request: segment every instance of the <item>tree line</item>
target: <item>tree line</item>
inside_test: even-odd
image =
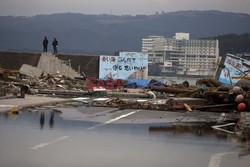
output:
[[[245,33],[243,34],[230,34],[220,35],[212,37],[204,38],[207,39],[218,39],[219,41],[219,43],[220,55],[224,55],[227,53],[235,54],[240,53],[250,53],[250,35],[249,33]]]

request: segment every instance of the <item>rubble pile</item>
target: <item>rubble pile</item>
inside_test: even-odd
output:
[[[121,109],[140,109],[157,110],[165,110],[167,106],[166,107],[166,103],[161,102],[155,103],[157,102],[151,102],[148,100],[140,100],[124,99],[117,97],[119,98],[113,98],[109,100],[105,101],[94,101],[92,104],[92,106],[99,107],[113,107]]]
[[[19,76],[19,71],[4,69],[5,68],[0,68],[0,96],[5,96],[6,94],[7,93],[12,92],[10,93],[14,93],[16,94],[19,90],[18,86],[20,86],[20,83],[15,82],[18,80]]]
[[[19,71],[15,70],[10,70],[2,68],[0,68],[0,79],[3,80],[16,81],[16,79],[19,75]]]
[[[158,103],[152,100],[148,100],[142,101],[117,98],[117,94],[124,94],[122,93],[116,93],[116,96],[111,96],[111,100],[105,102],[101,102],[94,103],[94,106],[100,106],[115,107],[124,108],[139,109],[162,110],[175,110],[194,111],[192,110],[204,111],[223,112],[246,111],[250,109],[250,96],[249,87],[230,86],[221,84],[221,83],[213,79],[209,78],[198,80],[196,86],[187,86],[190,84],[181,84],[167,85],[160,82],[156,80],[151,80],[147,87],[150,88],[150,91],[145,91],[144,95],[145,94],[149,94],[148,92],[152,93],[154,98],[159,98],[159,92],[165,94],[164,102]],[[137,94],[140,95],[139,91]]]
[[[6,93],[10,93],[17,94],[17,93],[44,94],[70,96],[78,96],[93,95],[108,96],[111,100],[101,104],[97,103],[93,104],[96,106],[107,106],[123,108],[145,109],[158,110],[188,110],[186,111],[198,110],[228,112],[236,110],[241,111],[250,110],[250,97],[249,84],[243,84],[249,81],[240,81],[239,86],[233,86],[224,85],[215,79],[209,78],[199,79],[195,86],[190,86],[186,80],[181,84],[172,83],[171,85],[168,85],[156,80],[152,79],[146,87],[139,89],[127,89],[126,82],[122,85],[122,89],[116,89],[115,88],[106,90],[105,88],[98,91],[96,88],[88,89],[87,81],[82,78],[72,78],[62,75],[59,73],[49,73],[45,75],[41,74],[41,76],[30,76],[22,74],[18,71],[14,71],[0,68],[0,90],[2,96],[6,95]],[[156,103],[149,100],[152,98],[165,99],[165,103]],[[121,99],[121,97],[126,98],[148,98],[148,100],[142,101]],[[100,81],[96,80],[93,85],[99,85]],[[104,86],[106,83],[102,82]],[[99,93],[104,91],[106,93]]]
[[[42,93],[46,91],[50,91],[51,92],[47,94],[57,94],[57,92],[69,92],[74,91],[74,93],[84,91],[86,86],[86,81],[82,79],[72,79],[66,76],[62,75],[58,73],[52,74],[42,75],[38,77],[32,77],[22,74],[19,73],[19,71],[13,71],[1,68],[0,71],[0,91],[2,95],[6,95],[7,93],[11,93],[15,94],[19,93],[22,89],[24,87],[28,87],[28,88],[25,93],[33,94]]]
[[[172,86],[164,85],[161,87],[155,88],[151,88],[152,91],[157,92],[162,92],[170,94],[174,94],[175,97],[184,97],[201,98],[206,99],[207,103],[208,106],[197,107],[197,108],[202,109],[220,110],[220,108],[228,110],[249,110],[250,101],[250,97],[249,86],[247,85],[237,86],[231,87],[233,86],[224,85],[217,81],[217,80],[210,78],[206,78],[198,80],[195,87],[186,87],[182,84]],[[156,86],[160,85],[159,84],[158,82]],[[238,81],[241,82],[243,81]]]

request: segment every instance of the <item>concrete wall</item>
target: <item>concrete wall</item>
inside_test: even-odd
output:
[[[28,64],[36,67],[40,58],[41,54],[37,53],[29,53],[11,52],[0,52],[0,67],[13,70],[19,70],[23,64]]]
[[[31,53],[11,52],[0,52],[0,67],[13,70],[19,70],[23,64],[26,64],[31,65],[36,67],[38,64],[41,54],[42,53]],[[99,77],[99,56],[95,55],[76,55],[64,54],[60,54],[55,56],[63,60],[69,60],[70,58],[72,68],[76,71],[78,71],[78,67],[80,66],[80,70],[85,72],[84,73],[89,77]]]
[[[72,68],[76,71],[78,72],[78,69],[80,65],[80,70],[84,72],[88,77],[94,77],[98,78],[99,76],[99,56],[95,55],[74,55],[60,54],[55,56],[62,60],[69,60],[70,58]]]

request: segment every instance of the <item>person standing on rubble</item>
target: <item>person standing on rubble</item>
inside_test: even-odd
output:
[[[43,51],[46,52],[47,52],[47,47],[49,42],[46,36],[45,35],[43,42],[43,49],[44,47]]]
[[[54,40],[52,43],[53,48],[54,52],[54,54],[57,54],[57,50],[58,42],[55,37]]]

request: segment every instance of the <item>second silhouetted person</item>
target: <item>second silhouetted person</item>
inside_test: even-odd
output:
[[[43,41],[43,46],[44,50],[42,51],[47,52],[48,40],[46,36]]]
[[[52,43],[53,48],[54,52],[54,54],[57,54],[57,50],[58,42],[55,37],[54,40]]]

